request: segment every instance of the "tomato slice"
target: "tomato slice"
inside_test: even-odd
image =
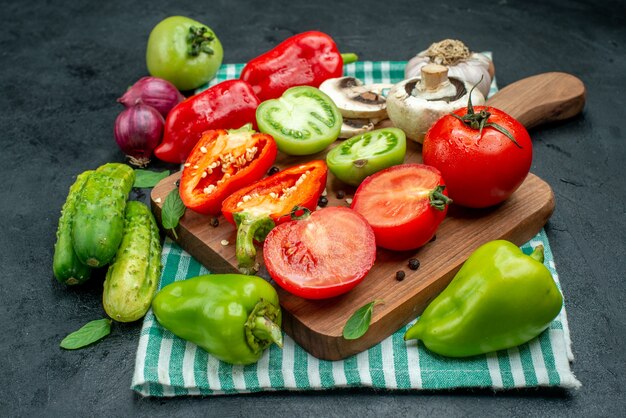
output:
[[[274,137],[281,152],[290,155],[310,155],[321,151],[336,140],[341,130],[342,117],[333,101],[324,93],[316,88],[307,86],[291,87],[278,99],[273,99],[262,102],[257,108],[256,117],[259,130]]]
[[[404,163],[406,149],[406,136],[402,130],[395,128],[384,128],[375,130],[347,139],[328,152],[326,161],[331,172],[340,180],[350,185],[357,186],[368,176],[391,166]]]
[[[365,179],[355,193],[351,207],[365,218],[372,227],[376,237],[376,244],[381,247],[393,250],[407,250],[419,248],[431,240],[447,212],[448,205],[451,201],[447,197],[447,193],[442,176],[437,169],[421,164],[403,164],[383,170]]]
[[[258,133],[252,130],[249,124],[238,130],[210,130],[205,132],[195,146],[184,165],[179,190],[182,201],[189,208],[199,213],[215,215],[220,213],[223,200],[234,191],[243,186],[262,178],[273,163],[276,157],[277,149],[275,142],[270,135]]]
[[[349,291],[362,281],[373,265],[376,257],[376,250],[374,233],[364,218],[353,210],[343,207],[329,207],[314,212],[306,219],[287,222],[277,226],[268,235],[264,244],[264,262],[269,273],[279,286],[291,293],[307,299],[322,299],[336,296]]]

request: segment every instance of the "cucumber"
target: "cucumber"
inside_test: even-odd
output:
[[[129,201],[126,208],[124,231],[123,239],[113,262],[108,269],[104,283],[103,304],[106,313],[114,320],[121,322],[131,322],[142,318],[149,308],[156,291],[161,271],[161,246],[158,226],[149,208],[143,203],[136,201]]]
[[[73,245],[77,256],[83,263],[93,267],[100,267],[110,262],[115,255],[122,239],[124,224],[124,213],[128,196],[134,181],[134,170],[125,164],[117,163],[108,163],[98,168],[87,180],[80,195],[72,222],[71,235]]]
[[[53,272],[56,279],[61,283],[69,285],[75,285],[85,282],[90,276],[91,268],[80,261],[75,252],[72,244],[71,233],[72,222],[79,196],[88,178],[94,171],[90,170],[84,172],[79,175],[73,185],[70,187],[68,195],[62,208],[56,236],[57,238],[54,249],[53,264]]]

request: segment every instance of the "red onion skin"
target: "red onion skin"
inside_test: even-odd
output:
[[[155,77],[147,76],[138,80],[134,85],[129,88],[123,96],[117,99],[117,101],[127,107],[134,106],[139,99],[145,104],[154,108],[165,118],[171,109],[177,104],[184,100],[184,96],[180,92],[173,84],[165,80]]]
[[[144,104],[139,100],[136,104],[123,110],[116,118],[114,130],[115,139],[119,147],[129,158],[131,164],[144,167],[149,163],[154,149],[158,146],[162,139],[163,134],[164,120],[161,114],[154,108]]]

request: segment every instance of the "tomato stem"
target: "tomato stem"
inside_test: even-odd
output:
[[[467,113],[462,117],[454,113],[451,113],[452,116],[458,119],[473,130],[479,130],[479,136],[482,136],[482,132],[485,127],[490,127],[499,131],[512,141],[519,149],[523,147],[518,143],[514,137],[507,129],[500,125],[492,122],[488,122],[491,113],[486,109],[482,109],[480,112],[476,113],[473,106],[471,98],[472,93],[478,84],[482,81],[483,77],[481,75],[481,78],[472,88],[469,93],[467,111]]]
[[[442,193],[445,188],[445,185],[439,185],[429,193],[430,205],[434,208],[440,211],[444,210],[446,206],[452,203],[452,199]]]
[[[214,55],[214,50],[210,47],[210,43],[215,39],[215,35],[206,27],[189,26],[189,32],[186,39],[188,45],[187,53],[191,56],[198,56],[202,52],[203,52],[209,55]]]

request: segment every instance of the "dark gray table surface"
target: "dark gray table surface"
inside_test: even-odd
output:
[[[623,1],[552,1],[538,2],[400,1],[396,2],[338,1],[110,1],[86,2],[66,1],[0,2],[0,177],[2,181],[0,207],[0,264],[2,271],[0,310],[0,416],[271,416],[319,416],[338,415],[371,416],[623,416],[626,407],[625,300],[626,217],[624,99],[626,92],[626,7]],[[188,15],[211,26],[223,42],[225,62],[244,62],[298,32],[316,28],[333,36],[341,50],[357,52],[363,60],[406,60],[435,41],[450,37],[464,40],[473,50],[493,50],[500,87],[524,77],[547,71],[570,72],[583,80],[589,90],[584,114],[566,122],[533,130],[534,156],[532,171],[550,183],[556,196],[556,211],[546,226],[566,298],[575,360],[573,370],[584,386],[579,390],[535,389],[495,393],[489,390],[425,392],[391,392],[368,390],[342,390],[307,393],[279,393],[203,398],[152,399],[139,397],[130,388],[140,324],[116,325],[113,334],[98,344],[72,353],[57,346],[67,333],[104,314],[101,304],[102,280],[94,280],[82,288],[66,288],[55,281],[50,270],[58,216],[69,186],[77,174],[106,162],[125,160],[112,139],[113,121],[121,109],[115,98],[146,72],[144,57],[147,35],[160,19],[174,14]]]

